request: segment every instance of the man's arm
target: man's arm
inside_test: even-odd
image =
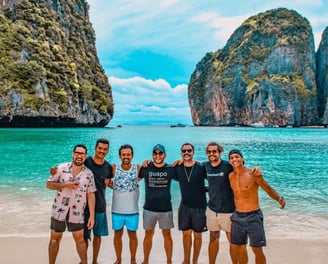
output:
[[[153,161],[149,160],[144,160],[146,161],[143,161],[141,166],[144,167],[148,167],[148,165]]]
[[[90,217],[89,217],[87,225],[88,229],[92,229],[94,225],[95,213],[95,193],[93,192],[89,192],[88,194],[87,192],[88,208],[89,206]]]
[[[109,164],[108,167],[109,165],[108,173],[105,178],[104,181],[106,187],[109,187],[111,182],[111,180],[113,177],[113,167],[112,165],[108,163]]]
[[[138,181],[142,180],[143,179],[139,177],[140,172],[141,168],[141,167],[138,163],[137,165],[137,177]]]
[[[263,175],[257,176],[255,174],[255,180],[258,185],[274,200],[275,200],[280,204],[280,208],[282,209],[284,208],[286,203],[284,198],[281,196],[279,194],[264,178]]]
[[[80,188],[79,187],[79,182],[67,182],[61,183],[53,181],[47,181],[46,185],[46,189],[47,188],[51,190],[61,190],[65,188],[74,189]]]
[[[105,185],[110,188],[113,189],[113,183],[112,179],[106,178],[105,181]],[[115,177],[116,165],[117,164],[112,164],[112,177]]]
[[[256,166],[251,169],[251,170],[254,175],[255,173],[255,176],[259,176],[263,175],[263,173],[260,167]]]
[[[144,175],[143,171],[148,167],[144,167],[143,164],[138,173],[138,181],[139,181],[143,180],[144,176],[143,173]]]
[[[56,166],[54,166],[50,168],[50,173],[51,175],[55,175],[57,173],[58,169],[58,167]]]
[[[183,164],[183,159],[179,159],[181,160],[177,160],[172,163],[172,166],[175,167],[175,166]]]

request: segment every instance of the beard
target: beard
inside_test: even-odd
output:
[[[82,166],[84,164],[84,160],[82,159],[76,158],[78,159],[74,159],[73,164],[74,162],[74,165],[78,166]]]

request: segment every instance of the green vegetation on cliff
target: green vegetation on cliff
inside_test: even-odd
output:
[[[22,105],[18,106],[19,110],[29,109],[35,113],[39,112],[41,106],[45,109],[55,112],[59,109],[61,113],[57,114],[61,116],[69,116],[68,107],[74,108],[83,102],[88,104],[93,112],[106,116],[111,119],[113,115],[113,106],[111,88],[98,59],[95,44],[95,34],[88,16],[89,7],[86,1],[80,0],[55,1],[49,0],[36,0],[32,1],[24,0],[11,0],[7,6],[0,8],[0,99],[3,98],[2,111],[5,106],[10,111],[14,111],[8,93],[12,91],[22,96]]]
[[[236,29],[223,48],[211,53],[207,53],[197,65],[195,70],[191,77],[188,88],[188,97],[191,107],[194,125],[247,125],[260,122],[266,125],[277,125],[281,126],[292,125],[296,126],[317,124],[318,120],[317,104],[318,100],[317,88],[315,76],[316,72],[314,42],[313,33],[309,22],[295,11],[284,8],[279,8],[260,13],[249,18]]]

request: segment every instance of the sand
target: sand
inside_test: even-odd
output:
[[[267,237],[267,245],[264,249],[267,259],[267,263],[272,264],[325,264],[328,260],[328,238],[317,238],[313,237],[309,238]],[[47,248],[49,239],[48,237],[19,237],[0,237],[0,263],[7,264],[39,264],[43,264],[48,262]],[[57,260],[57,264],[75,264],[79,263],[79,259],[75,249],[75,245],[70,233],[65,232]],[[156,229],[150,259],[150,264],[157,264],[166,263],[166,259],[160,230]],[[111,232],[109,237],[104,237],[98,260],[98,264],[109,264],[115,262],[115,255],[112,242],[113,234]],[[178,230],[174,229],[172,233],[174,242],[173,263],[181,263],[183,258],[181,234]],[[228,243],[225,237],[222,236],[220,240],[220,250],[217,263],[230,263],[228,251]],[[199,260],[199,264],[203,264],[208,263],[207,250],[209,232],[203,234],[203,244]],[[137,263],[141,263],[143,259],[142,243],[143,237],[143,230],[138,231],[139,243],[137,254]],[[123,254],[123,264],[129,264],[129,256],[127,235],[125,231],[124,235]],[[255,263],[253,254],[249,248],[249,264]],[[91,260],[91,251],[89,247],[89,254],[88,259]]]

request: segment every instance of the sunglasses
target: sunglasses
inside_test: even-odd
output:
[[[164,153],[160,151],[158,152],[154,151],[153,154],[153,155],[157,155],[162,156]]]
[[[207,150],[207,154],[215,154],[219,151],[216,150]]]
[[[193,150],[191,149],[182,149],[181,152],[184,153],[192,153]]]
[[[84,156],[87,154],[83,152],[74,151],[74,155],[79,156],[77,155]]]

